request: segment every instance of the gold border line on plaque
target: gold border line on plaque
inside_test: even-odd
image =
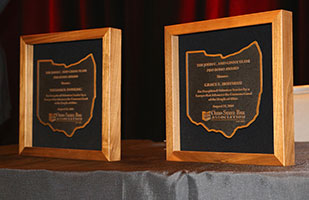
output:
[[[221,133],[224,137],[228,138],[232,138],[235,134],[238,129],[245,128],[252,124],[256,119],[259,114],[259,109],[260,105],[261,97],[263,91],[262,62],[262,53],[257,41],[252,42],[252,43],[238,51],[233,53],[226,56],[224,56],[221,54],[207,54],[205,50],[187,51],[186,52],[186,114],[190,121],[194,124],[198,126],[200,125],[205,128],[208,132],[212,132]],[[257,48],[260,55],[260,91],[258,96],[258,100],[256,108],[256,113],[252,120],[247,123],[247,124],[241,126],[237,126],[229,137],[224,131],[215,129],[211,129],[201,122],[196,122],[190,117],[189,112],[189,99],[188,95],[189,91],[188,84],[189,80],[188,73],[188,54],[195,53],[204,53],[205,56],[216,57],[220,56],[221,59],[225,59],[238,54],[249,48],[255,44]]]
[[[89,54],[89,55],[75,63],[73,63],[69,65],[67,65],[63,63],[53,63],[55,62],[51,59],[47,59],[39,60],[37,62],[37,105],[37,118],[39,119],[40,123],[51,128],[53,132],[60,132],[64,133],[67,137],[72,137],[74,134],[76,130],[84,128],[87,124],[88,125],[91,120],[93,116],[94,103],[96,98],[96,63],[94,59],[94,57],[92,53]],[[42,121],[39,115],[39,71],[39,63],[44,62],[51,62],[53,65],[58,66],[62,66],[66,69],[79,64],[85,60],[89,58],[90,56],[94,64],[94,93],[92,101],[90,116],[88,120],[81,126],[78,126],[74,128],[71,134],[69,134],[65,131],[60,129],[56,129],[49,123],[48,122],[46,123]]]

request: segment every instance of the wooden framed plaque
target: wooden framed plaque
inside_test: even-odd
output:
[[[294,164],[294,139],[292,45],[292,13],[284,10],[266,12],[176,25],[165,26],[166,116],[167,161],[183,161],[267,165],[281,165],[286,166]]]
[[[77,159],[98,160],[115,161],[120,160],[121,126],[120,122],[121,96],[121,30],[112,28],[100,28],[96,29],[22,36],[20,40],[20,126],[19,153],[23,155]]]

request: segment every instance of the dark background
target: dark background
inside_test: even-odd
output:
[[[0,126],[0,144],[7,144],[18,143],[19,105],[19,39],[20,35],[55,32],[104,27],[113,27],[122,29],[122,139],[149,139],[161,141],[165,138],[165,115],[164,60],[164,26],[175,24],[251,13],[279,9],[285,9],[293,12],[294,44],[294,81],[295,85],[305,84],[309,83],[307,75],[309,70],[306,66],[306,55],[309,44],[307,36],[309,32],[307,20],[309,16],[307,11],[309,7],[307,0],[292,1],[288,0],[169,0],[65,0],[11,0],[5,9],[0,15],[0,41],[6,53],[10,92],[12,108],[10,118]]]

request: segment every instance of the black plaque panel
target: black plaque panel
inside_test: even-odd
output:
[[[102,39],[96,39],[94,40],[87,40],[34,45],[34,82],[33,99],[34,103],[33,118],[33,147],[40,147],[100,150],[102,141],[102,76]]]
[[[196,125],[200,125],[210,132],[216,132],[220,133],[229,139],[235,134],[238,129],[245,128],[255,121],[259,113],[259,108],[262,91],[262,56],[259,44],[255,41],[248,46],[230,55],[224,56],[220,54],[208,54],[204,50],[198,51],[186,51],[186,64],[187,106],[187,116],[192,123]],[[251,74],[251,76],[239,76],[242,74]]]
[[[260,25],[206,32],[179,36],[179,57],[180,79],[180,128],[181,150],[190,151],[227,152],[258,153],[273,153],[273,127],[272,82],[272,35],[271,24]]]
[[[96,94],[96,65],[94,59],[93,54],[89,54],[88,56],[77,62],[68,66],[61,64],[54,63],[53,60],[38,60],[37,67],[37,117],[42,124],[48,126],[55,132],[63,132],[67,137],[72,137],[76,130],[84,128],[91,120],[93,116],[93,111]]]

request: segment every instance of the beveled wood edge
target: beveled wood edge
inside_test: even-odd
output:
[[[103,52],[102,59],[103,57],[102,83],[103,87],[102,92],[102,150],[105,153],[109,160],[114,161],[121,159],[121,97],[121,30],[117,29],[110,29],[106,34],[103,39]]]
[[[276,17],[279,13],[283,11],[284,10],[275,10],[273,11],[263,12],[243,15],[228,17],[216,19],[193,22],[180,24],[165,26],[165,28],[169,31],[171,35],[179,35],[195,33],[209,31],[240,27],[247,26],[262,24],[270,23],[273,22],[274,17]]]
[[[20,38],[20,114],[19,149],[19,155],[53,157],[75,159],[106,160],[109,161],[118,161],[121,157],[121,126],[120,121],[121,117],[120,113],[121,91],[121,30],[114,28],[100,28],[96,29],[83,30],[41,34],[22,36]],[[108,97],[102,97],[102,114],[104,108],[108,107],[106,115],[102,116],[102,144],[107,144],[107,148],[102,147],[102,151],[80,150],[32,147],[32,132],[33,96],[33,45],[36,44],[60,42],[94,39],[98,39],[102,37],[102,74],[103,72],[102,81],[104,78],[104,74],[106,79],[102,84],[102,96],[105,88],[108,92]],[[69,155],[64,155],[70,152],[86,152],[81,154],[84,156]],[[106,118],[107,120],[108,129],[103,130],[103,122]],[[111,122],[109,118],[120,119],[115,122]],[[113,123],[113,130],[111,134],[110,123]],[[110,100],[111,96],[114,102],[111,107]],[[111,67],[118,70],[112,70],[112,74],[109,73]],[[106,106],[103,102],[105,98],[107,98],[107,104]],[[106,69],[108,73],[103,73],[104,69]],[[117,55],[111,55],[111,53],[117,53]],[[92,158],[98,155],[98,158]],[[53,153],[54,150],[58,153]]]
[[[28,146],[32,146],[32,121],[33,107],[29,105],[33,105],[33,67],[33,45],[26,44],[22,37],[20,39],[20,96],[19,127],[19,152],[21,152],[24,148]]]
[[[111,29],[111,66],[111,123],[111,144],[110,142],[111,148],[111,155],[110,159],[113,161],[120,160],[121,158],[121,76],[121,64],[122,32],[120,29]]]
[[[107,28],[86,29],[81,30],[69,31],[59,32],[49,33],[37,34],[27,35],[21,36],[26,43],[29,44],[53,43],[56,42],[65,42],[69,41],[84,40],[103,38],[107,31],[114,28],[107,27]]]
[[[288,11],[281,11],[275,18],[272,25],[273,29],[273,89],[274,135],[274,154],[279,159],[283,166],[295,165],[294,135],[293,92],[293,66],[292,43],[292,13]]]
[[[167,158],[175,150],[180,150],[180,122],[179,115],[180,117],[179,110],[179,63],[178,59],[179,55],[178,46],[178,36],[173,36],[165,28],[165,74],[166,88],[165,86],[166,92],[166,152]]]
[[[283,81],[284,110],[284,114],[285,134],[285,138],[284,142],[285,150],[284,148],[285,156],[284,165],[295,165],[295,158],[294,123],[294,107],[293,84],[293,37],[292,16],[292,12],[282,12],[283,28],[282,27],[283,33],[283,73],[283,77],[284,83]]]
[[[273,160],[270,165],[280,165],[287,166],[295,164],[294,136],[293,93],[293,88],[292,47],[292,13],[284,10],[273,11],[251,14],[232,17],[181,24],[175,25],[165,26],[165,35],[166,95],[166,146],[167,151],[166,154],[167,160],[202,162],[221,162],[214,159],[201,159],[196,159],[190,158],[193,154],[200,155],[204,153],[208,156],[215,155],[225,155],[225,153],[201,152],[191,152],[189,156],[183,151],[180,151],[180,138],[179,124],[171,124],[175,119],[175,113],[179,112],[179,108],[175,106],[174,93],[179,91],[179,82],[176,87],[174,83],[180,79],[173,80],[175,71],[179,71],[179,64],[175,67],[174,57],[175,51],[175,45],[172,40],[180,35],[194,33],[232,28],[270,23],[272,24],[273,72],[273,88],[275,88],[273,92],[274,116],[274,154],[261,154]],[[254,154],[248,154],[251,160],[255,158],[255,162],[250,163],[258,165],[264,162],[259,159],[260,155]],[[175,144],[175,138],[179,138],[179,143]],[[179,126],[177,132],[173,126]],[[185,155],[183,158],[177,155]],[[237,162],[233,161],[231,163],[237,164]],[[287,126],[283,125],[290,124]]]
[[[99,150],[90,150],[70,149],[58,148],[38,147],[25,147],[21,153],[19,155],[26,156],[47,157],[54,158],[72,159],[87,160],[91,160],[108,161],[108,160],[103,152]]]
[[[271,154],[247,153],[238,153],[216,152],[206,152],[184,151],[173,151],[175,152],[171,153],[167,160],[171,161],[194,162],[202,162],[215,163],[238,164],[263,165],[268,165],[281,166],[282,164],[275,155]]]
[[[110,54],[110,42],[111,32],[107,31],[102,40],[102,150],[108,159],[110,156],[110,108],[111,104],[110,99],[111,86],[110,85]]]
[[[26,111],[25,107],[26,107],[25,97],[26,95],[24,91],[26,91],[25,77],[26,71],[25,65],[24,63],[26,59],[25,57],[26,53],[25,44],[22,38],[20,38],[20,84],[19,88],[20,98],[19,107],[20,105],[19,114],[19,152],[20,154],[23,150],[25,146],[25,142],[24,140],[26,128],[26,121],[25,123],[26,115]]]
[[[274,120],[273,128],[274,134],[273,132],[274,142],[274,153],[278,158],[279,160],[283,161],[284,156],[283,149],[283,141],[282,143],[283,135],[282,130],[284,130],[283,116],[283,104],[282,100],[283,96],[282,92],[283,84],[282,70],[281,68],[283,65],[281,55],[282,57],[282,41],[283,41],[281,36],[282,32],[282,23],[280,14],[275,17],[272,23],[272,60],[273,64],[272,69],[272,76],[273,86],[272,84],[273,92],[273,122]]]

